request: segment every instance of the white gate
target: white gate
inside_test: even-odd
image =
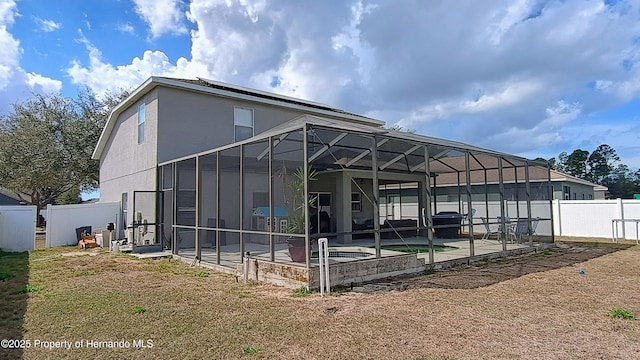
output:
[[[91,226],[93,230],[106,228],[108,223],[118,224],[118,215],[120,212],[120,203],[100,203],[86,204],[64,205],[47,205],[47,222],[46,247],[52,247],[72,245],[76,245],[78,241],[75,229],[84,226]]]
[[[35,246],[36,218],[36,206],[0,206],[0,247],[3,251],[18,252],[33,250]]]

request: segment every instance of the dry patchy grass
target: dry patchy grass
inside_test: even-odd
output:
[[[292,297],[292,291],[268,285],[236,283],[235,277],[211,272],[205,277],[201,268],[191,268],[176,260],[137,260],[130,257],[91,250],[95,256],[61,256],[77,249],[42,250],[20,255],[0,254],[0,271],[8,267],[15,275],[0,285],[0,317],[0,338],[15,337],[32,340],[117,340],[152,339],[153,349],[95,349],[49,350],[33,348],[10,352],[0,349],[0,359],[21,356],[25,359],[139,358],[144,359],[256,358],[414,359],[523,358],[581,359],[586,358],[640,358],[640,322],[609,317],[610,309],[623,308],[640,315],[640,248],[609,248],[599,252],[586,245],[571,245],[550,253],[440,272],[418,278],[398,280],[408,290],[363,294],[352,292],[323,298],[316,294],[306,297]],[[40,291],[23,294],[14,293],[27,284],[42,286]]]

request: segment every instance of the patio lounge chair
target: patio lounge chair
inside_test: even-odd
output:
[[[512,237],[513,238],[515,242],[520,243],[520,241],[523,235],[527,235],[529,230],[528,227],[528,219],[524,218],[518,218],[515,227],[509,227],[507,228],[508,232],[508,236]]]
[[[473,218],[476,212],[476,209],[474,208],[472,208],[470,212],[470,213],[463,214],[463,221],[467,221],[468,222],[470,218]]]
[[[520,243],[524,235],[529,235],[529,228],[528,224],[530,220],[526,218],[522,218],[517,221],[515,228],[510,231],[510,235],[513,236],[516,242]],[[535,233],[538,223],[540,219],[539,217],[531,220],[531,236]]]
[[[485,228],[485,234],[483,235],[482,240],[490,239],[488,238],[493,234],[499,235],[500,231],[496,228],[492,228],[489,223],[487,218],[483,217],[480,217],[481,220]]]

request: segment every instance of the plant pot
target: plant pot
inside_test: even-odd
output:
[[[305,239],[299,238],[291,238],[287,240],[289,253],[290,257],[293,262],[306,262]]]

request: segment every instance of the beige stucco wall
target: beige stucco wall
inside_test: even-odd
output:
[[[116,122],[110,137],[107,142],[100,160],[100,202],[120,201],[124,192],[128,192],[128,212],[130,225],[133,215],[133,190],[156,190],[157,131],[158,93],[154,90],[147,94],[132,106],[121,113]],[[145,127],[144,142],[138,145],[138,112],[139,106],[143,101],[145,105]]]
[[[286,109],[270,105],[208,95],[191,91],[160,87],[157,91],[160,99],[159,106],[160,116],[158,131],[158,162],[163,162],[205,151],[229,144],[234,142],[234,106],[254,109],[254,134],[258,134],[301,115],[303,112]]]

